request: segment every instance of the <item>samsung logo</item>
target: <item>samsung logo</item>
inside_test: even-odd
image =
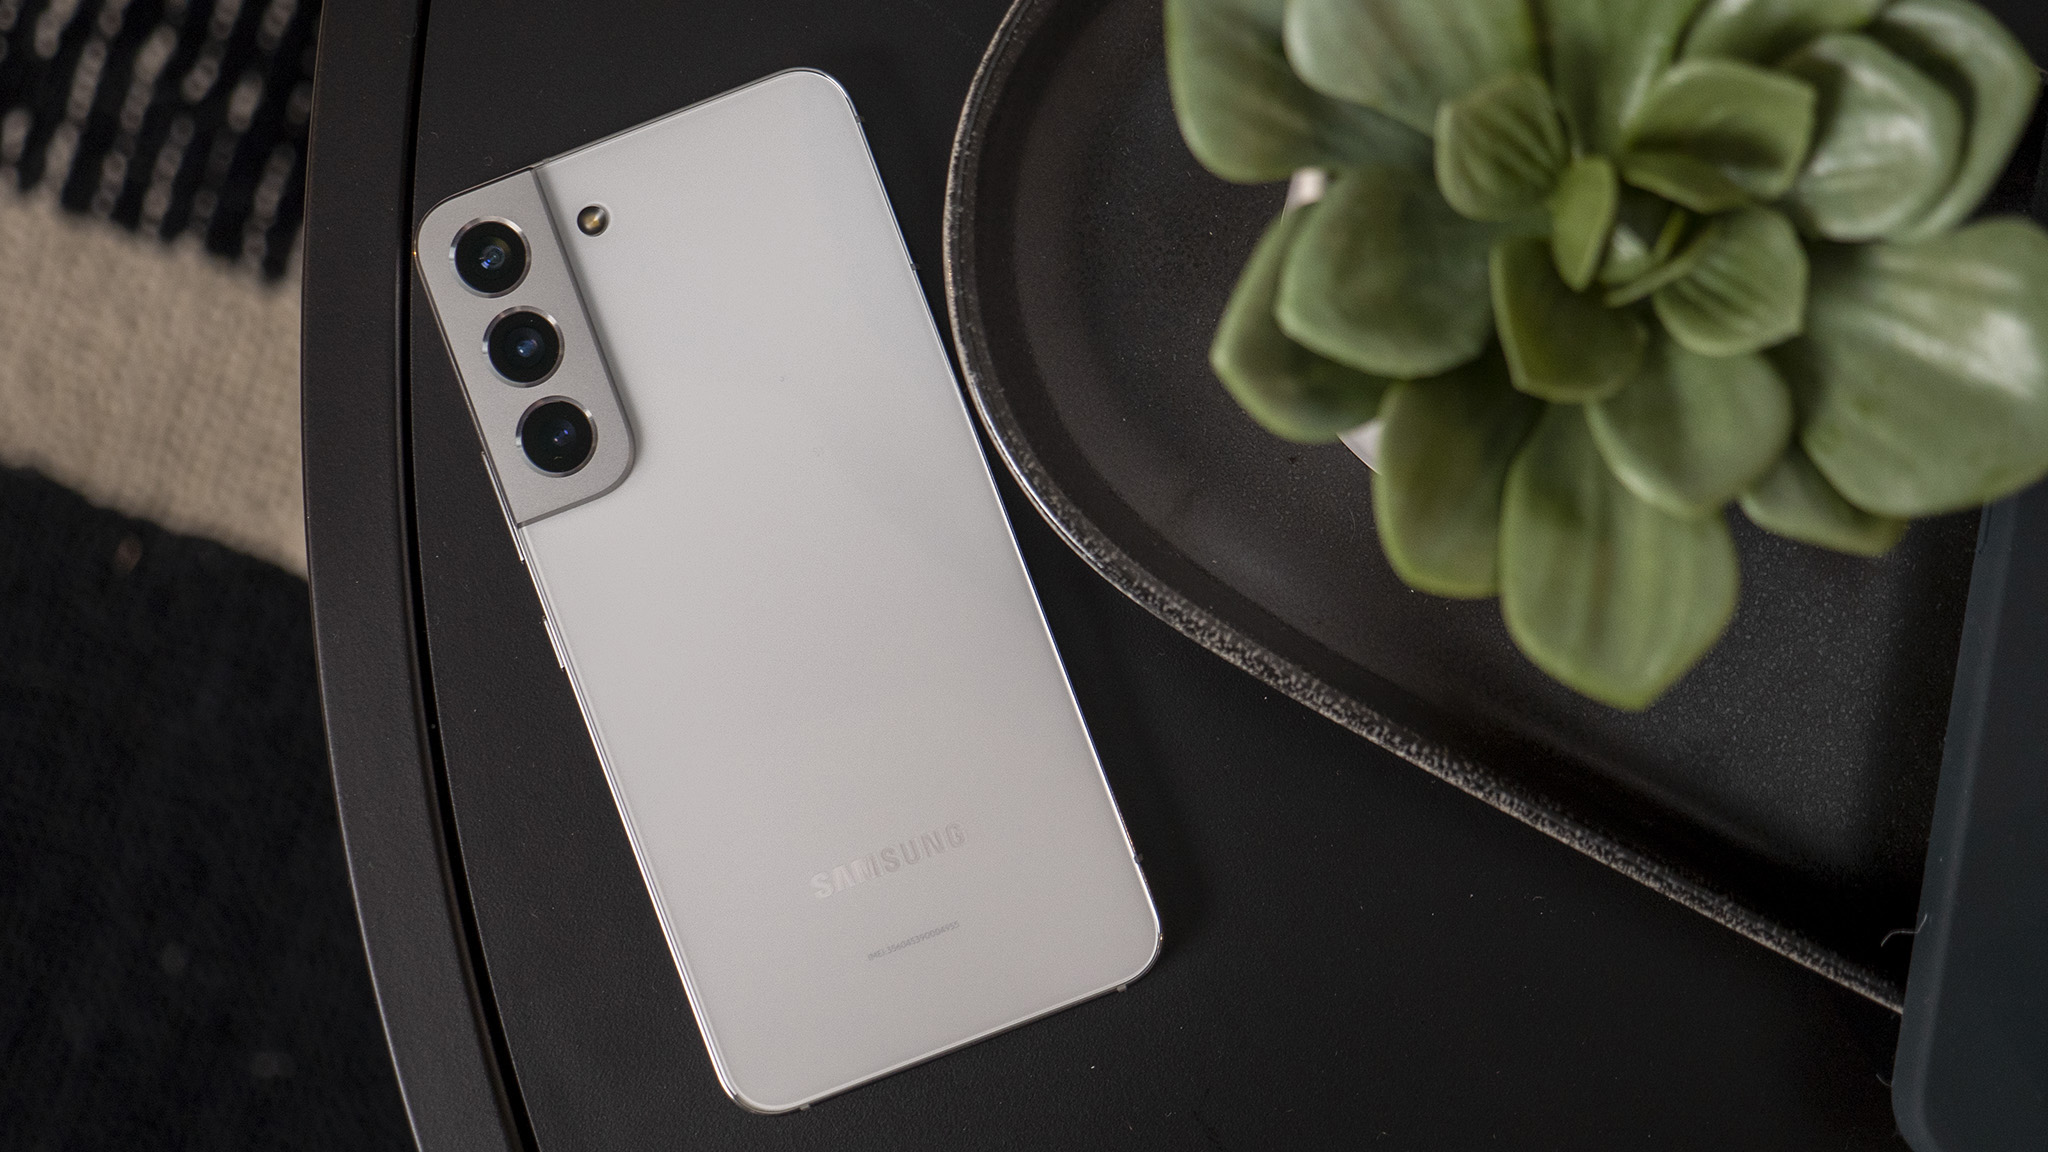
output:
[[[879,849],[825,872],[816,873],[811,879],[812,896],[821,900],[830,898],[837,893],[924,862],[964,846],[965,832],[956,822]]]

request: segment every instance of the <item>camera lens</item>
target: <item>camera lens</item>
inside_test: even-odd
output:
[[[500,295],[516,287],[527,269],[527,249],[517,230],[503,221],[484,220],[471,224],[459,234],[453,251],[458,274],[470,288],[487,295]]]
[[[587,462],[594,448],[594,431],[588,416],[581,407],[567,400],[553,399],[535,405],[522,419],[519,431],[519,443],[530,461],[543,472],[558,475],[573,473]]]
[[[487,335],[486,346],[490,361],[498,373],[508,380],[521,385],[537,383],[552,373],[560,361],[561,349],[559,333],[551,320],[539,313],[523,309],[509,312],[494,321]]]

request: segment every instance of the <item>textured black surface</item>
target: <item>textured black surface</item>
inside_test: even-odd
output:
[[[1264,434],[1215,384],[1203,361],[1212,330],[1244,259],[1280,204],[1279,187],[1232,187],[1202,171],[1181,141],[1170,110],[1154,0],[1020,4],[1013,71],[964,145],[950,270],[971,373],[1013,460],[1071,539],[1118,582],[1198,637],[1293,693],[1494,802],[1866,993],[1897,1004],[1909,949],[1889,932],[1912,925],[1976,528],[1973,514],[1923,522],[1883,561],[1866,562],[1778,540],[1731,516],[1743,562],[1744,599],[1726,638],[1690,676],[1646,714],[1628,715],[1586,701],[1543,675],[1512,648],[1494,602],[1451,602],[1406,589],[1384,561],[1371,518],[1369,472],[1342,446],[1303,448]],[[2039,164],[2038,125],[1998,197],[2024,208]]]
[[[301,355],[308,558],[327,743],[364,944],[415,1138],[425,1152],[516,1148],[521,1117],[495,1033],[496,1017],[481,973],[433,748],[418,611],[403,364],[411,224],[406,210],[422,12],[414,0],[333,0],[325,8],[311,143]]]
[[[1130,989],[788,1117],[751,1117],[719,1093],[575,706],[540,626],[540,609],[496,506],[447,357],[417,292],[411,318],[411,442],[434,715],[489,987],[539,1147],[1429,1147],[1896,1148],[1882,1080],[1893,1044],[1891,1013],[1785,962],[1446,787],[1239,673],[1141,610],[1085,567],[1004,481],[1013,522],[1160,905],[1169,943],[1158,968]],[[937,304],[941,192],[954,118],[1000,6],[806,0],[718,7],[443,3],[433,8],[422,84],[414,218],[451,193],[786,65],[815,64],[845,81],[861,114],[929,296]],[[495,46],[502,70],[474,66],[483,44]]]
[[[0,472],[0,771],[0,1146],[12,1150],[191,1148],[398,1149],[410,1144],[357,932],[322,744],[305,584],[274,566],[87,505],[77,496],[31,473]]]
[[[14,0],[0,4],[0,171],[21,189],[52,183],[64,205],[169,239],[194,230],[214,253],[258,265],[273,276],[284,271],[302,216],[305,151],[312,96],[318,0]]]
[[[2048,597],[2048,484],[2002,503],[1987,513],[1971,595],[1952,723],[1937,807],[1898,1059],[1894,1103],[1901,1128],[1920,1152],[2019,1152],[2048,1146],[2048,903],[2041,898],[2048,874],[2048,743],[2040,703],[2048,672],[2048,618],[2038,608]]]

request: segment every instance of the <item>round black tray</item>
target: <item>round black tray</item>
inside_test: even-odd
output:
[[[960,122],[947,196],[946,271],[952,320],[970,392],[1001,453],[1038,508],[1080,554],[1127,595],[1242,669],[1443,779],[1780,953],[1892,1008],[1899,1007],[1913,921],[1977,529],[1975,515],[1924,521],[1883,561],[1860,561],[1776,539],[1733,517],[1746,580],[1740,613],[1719,649],[1651,711],[1631,716],[1586,701],[1548,679],[1513,650],[1494,603],[1445,601],[1406,589],[1383,560],[1372,521],[1368,470],[1340,446],[1306,448],[1266,435],[1233,405],[1204,363],[1210,335],[1243,261],[1284,198],[1280,186],[1232,187],[1203,171],[1180,140],[1167,92],[1158,0],[1023,0],[1012,9],[983,63]],[[2026,204],[2039,146],[2017,160],[1999,202]]]

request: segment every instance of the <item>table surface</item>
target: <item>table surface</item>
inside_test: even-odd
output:
[[[393,242],[443,196],[785,66],[821,66],[850,90],[937,312],[940,209],[953,121],[1002,4],[802,0],[655,6],[442,0],[416,36],[416,9],[390,0],[329,0],[309,200],[306,357],[310,550],[335,772],[372,962],[415,1128],[424,1147],[1198,1146],[1585,1147],[1897,1148],[1887,1089],[1897,1018],[1454,791],[1234,670],[1121,597],[1075,557],[1001,477],[1019,540],[1160,906],[1168,945],[1156,969],[1129,989],[788,1117],[743,1114],[718,1090],[534,596],[497,508],[442,344]]]

